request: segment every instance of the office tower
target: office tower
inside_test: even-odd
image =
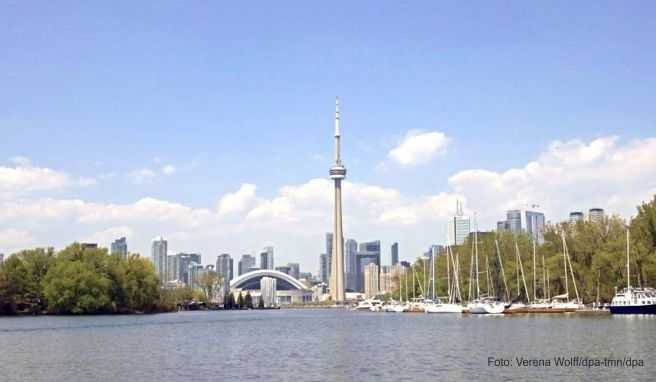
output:
[[[569,222],[571,223],[575,223],[578,221],[583,221],[584,219],[584,213],[579,211],[573,211],[575,212],[570,212],[569,217]]]
[[[285,274],[290,275],[291,269],[288,265],[282,265],[284,266],[279,266],[275,268],[275,270]]]
[[[238,276],[242,276],[240,275],[247,273],[249,268],[257,266],[256,265],[256,261],[255,257],[254,257],[249,254],[245,254],[243,255],[242,255],[240,260],[238,263]]]
[[[277,280],[272,277],[262,277],[260,280],[260,298],[262,298],[264,306],[268,308],[269,307],[273,307],[277,305],[276,296]]]
[[[260,269],[269,269],[273,270],[274,268],[274,248],[270,246],[269,247],[265,247],[261,253],[260,254]]]
[[[332,268],[333,248],[333,243],[334,237],[333,233],[326,233],[325,238],[325,244],[327,257],[326,258],[326,271],[327,277],[325,281],[328,285],[330,282],[331,272]]]
[[[193,262],[197,264],[201,264],[201,255],[199,254],[178,253],[176,256],[178,258],[177,263],[178,271],[177,269],[178,279],[190,286],[190,281],[188,275],[189,264]]]
[[[166,277],[166,281],[180,280],[181,274],[179,264],[180,257],[177,255],[166,255],[167,262],[167,266],[166,271],[167,275]]]
[[[540,212],[530,211],[525,211],[526,223],[526,231],[532,239],[539,245],[544,244],[545,218],[544,214]]]
[[[160,236],[153,239],[152,243],[151,252],[151,257],[155,267],[155,269],[159,277],[161,282],[164,283],[167,281],[167,241]]]
[[[397,267],[393,266],[382,266],[381,268],[379,286],[380,292],[383,293],[391,292],[393,289],[392,285],[393,275],[393,269]]]
[[[598,223],[603,221],[604,215],[604,210],[600,208],[591,208],[589,211],[589,221],[591,222]]]
[[[366,298],[372,298],[376,296],[379,292],[379,266],[374,263],[370,263],[365,266],[364,271],[364,292]]]
[[[329,173],[330,177],[334,182],[334,229],[333,246],[331,256],[330,281],[330,289],[331,297],[335,302],[339,303],[343,302],[345,298],[344,263],[344,242],[342,228],[342,211],[341,182],[345,177],[347,171],[341,160],[340,153],[340,131],[339,126],[340,122],[339,105],[338,99],[336,99],[335,120],[335,129],[334,133],[335,143],[335,164],[330,168]]]
[[[364,274],[365,267],[369,264],[374,262],[379,268],[381,264],[380,241],[372,241],[368,242],[360,243],[356,262],[356,291],[363,292],[365,287]]]
[[[397,264],[399,259],[398,258],[398,242],[396,242],[391,245],[391,265],[393,266]]]
[[[328,265],[328,259],[329,255],[325,254],[321,254],[320,256],[319,263],[319,278],[321,282],[327,283],[329,282]]]
[[[300,264],[298,263],[288,263],[288,267],[290,268],[290,273],[288,274],[296,279],[299,279],[300,277]]]
[[[216,266],[216,271],[222,279],[223,290],[228,292],[229,288],[230,282],[234,277],[233,264],[234,266],[232,257],[228,254],[222,254],[217,257]]]
[[[502,232],[510,229],[507,221],[505,220],[502,221],[498,221],[497,224],[497,232]]]
[[[510,210],[506,212],[507,218],[508,229],[512,232],[515,233],[520,233],[522,230],[521,211],[519,210]]]
[[[353,239],[348,239],[345,243],[345,290],[351,291],[355,291],[357,287],[356,283],[357,275],[357,242]]]
[[[113,254],[117,253],[122,255],[125,258],[127,258],[128,254],[127,242],[125,237],[122,237],[112,242],[110,248],[111,248],[110,253]]]
[[[188,281],[187,285],[192,288],[196,289],[200,287],[199,282],[199,277],[203,270],[203,266],[198,263],[191,261],[188,265],[187,271],[187,275]]]
[[[96,243],[80,243],[80,246],[82,250],[91,249],[98,249],[98,244]]]
[[[457,203],[456,215],[449,218],[448,225],[448,245],[462,245],[468,236],[471,231],[471,220],[469,216],[463,215],[462,208],[462,204]]]

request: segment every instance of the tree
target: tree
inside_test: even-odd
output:
[[[262,297],[261,294],[258,300],[258,309],[263,309],[265,308],[264,303],[263,295]]]
[[[247,293],[245,296],[244,304],[247,309],[253,309],[253,304],[252,297],[249,290]]]
[[[237,309],[243,309],[244,305],[244,301],[242,295],[242,294],[240,291],[237,301]]]
[[[87,314],[92,313],[109,313],[114,311],[110,294],[111,282],[106,276],[96,273],[91,263],[75,260],[77,261],[63,261],[56,264],[46,275],[44,293],[48,301],[48,307],[51,312],[58,313]]]
[[[223,277],[218,272],[214,271],[207,271],[202,273],[199,277],[199,285],[204,294],[204,297],[207,302],[211,302],[215,300],[217,295],[220,291]]]

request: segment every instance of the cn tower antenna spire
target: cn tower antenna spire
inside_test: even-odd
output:
[[[333,301],[339,304],[343,303],[345,299],[344,260],[344,243],[342,225],[341,181],[346,177],[346,169],[341,161],[340,154],[340,133],[339,124],[340,120],[339,107],[339,99],[336,97],[335,122],[335,129],[334,133],[335,145],[335,163],[329,170],[330,177],[334,182],[335,202],[334,209],[334,229],[331,259],[331,271],[329,284],[331,297]]]

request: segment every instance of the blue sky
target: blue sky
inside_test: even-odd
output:
[[[489,200],[469,192],[448,179],[465,170],[481,169],[499,174],[523,167],[548,152],[551,142],[577,142],[584,149],[598,139],[613,138],[609,151],[640,150],[655,134],[656,48],[655,5],[651,2],[550,2],[546,3],[484,2],[468,4],[424,2],[401,4],[336,2],[321,3],[291,2],[244,5],[208,2],[96,3],[6,2],[0,12],[0,167],[17,169],[13,156],[29,157],[32,167],[52,169],[74,179],[93,179],[93,185],[52,187],[28,193],[13,190],[3,203],[29,203],[46,198],[128,206],[145,197],[211,211],[223,195],[236,192],[242,184],[256,184],[259,201],[276,200],[282,187],[325,177],[331,160],[334,96],[341,96],[344,157],[351,181],[397,191],[402,199],[393,209],[442,192],[463,197],[484,217],[486,205],[475,206],[472,199]],[[37,229],[37,222],[0,222],[0,231],[8,231],[4,252],[26,245],[64,244],[113,227],[129,227],[138,251],[147,252],[152,229],[124,219],[55,236]],[[192,238],[184,245],[215,254],[222,251],[249,252],[270,240],[287,250],[288,262],[300,258],[314,271],[325,225],[300,251],[267,236],[273,232],[244,229],[237,243]],[[388,153],[410,135],[434,130],[449,138],[444,150],[418,165],[396,164]],[[439,239],[443,223],[417,220],[389,230],[407,241],[411,255]],[[637,196],[612,212],[624,214],[656,188],[650,172],[637,182]],[[537,201],[552,206],[547,217],[564,218],[574,200]],[[368,230],[366,222],[351,228],[365,240],[386,235],[387,230]],[[615,184],[595,202],[609,204],[621,197]],[[497,203],[482,223],[490,225],[507,204]],[[134,173],[146,169],[155,173],[147,180],[135,183]],[[527,199],[506,194],[498,187],[497,201]],[[32,239],[15,245],[16,230]],[[159,231],[190,232],[163,224]],[[172,166],[171,175],[162,174],[163,166]]]

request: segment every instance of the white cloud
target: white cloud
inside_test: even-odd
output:
[[[172,165],[167,165],[162,168],[162,173],[165,175],[171,175],[175,173],[176,172],[176,168]]]
[[[29,159],[24,157],[16,157],[11,159],[16,167],[10,167],[0,166],[0,196],[6,196],[21,193],[26,193],[38,191],[48,191],[64,189],[70,185],[70,177],[65,173],[48,168],[34,167]]]
[[[84,242],[98,243],[100,245],[109,247],[111,242],[121,237],[125,237],[129,239],[132,235],[133,231],[130,227],[126,226],[120,226],[116,227],[111,227],[91,234],[81,241]]]
[[[404,166],[416,165],[426,163],[436,156],[445,152],[449,140],[444,133],[435,131],[427,132],[410,131],[399,145],[389,152],[389,157],[396,162]]]
[[[9,228],[10,229],[0,230],[0,253],[2,253],[2,250],[6,250],[8,254],[24,249],[26,249],[33,245],[34,245],[34,239],[30,232],[24,230],[20,230]]]
[[[225,194],[220,200],[217,206],[218,215],[222,216],[242,212],[254,203],[255,199],[256,186],[253,184],[242,184],[238,192]]]

